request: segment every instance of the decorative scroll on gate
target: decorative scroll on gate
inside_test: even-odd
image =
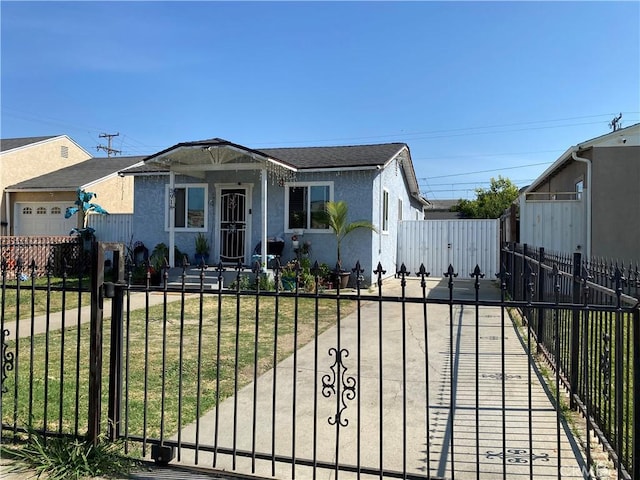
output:
[[[13,370],[14,366],[14,354],[8,351],[8,344],[6,343],[6,339],[10,333],[8,329],[3,329],[1,338],[2,358],[2,373],[1,382],[0,386],[2,390],[2,393],[6,393],[7,391],[6,387],[4,387],[4,383],[7,377],[7,372]]]
[[[325,398],[329,398],[332,395],[340,395],[338,410],[334,416],[328,418],[328,423],[331,425],[339,424],[341,426],[346,427],[349,423],[348,419],[342,417],[342,413],[347,407],[347,401],[355,399],[356,393],[355,391],[356,383],[355,377],[346,375],[347,368],[344,364],[343,359],[349,356],[349,351],[345,349],[330,348],[328,353],[331,356],[335,355],[335,360],[330,368],[333,373],[323,375],[322,380],[323,386],[322,393]]]

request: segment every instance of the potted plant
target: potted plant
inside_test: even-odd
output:
[[[299,268],[296,260],[293,260],[285,264],[282,268],[280,279],[284,290],[291,291],[295,289],[297,273]]]
[[[162,282],[163,268],[168,261],[169,249],[167,245],[163,243],[159,243],[154,248],[149,258],[149,265],[150,281],[152,285],[158,285]]]
[[[95,193],[86,191],[79,188],[77,190],[77,197],[74,203],[76,207],[67,207],[65,214],[65,218],[67,219],[79,212],[81,213],[82,228],[73,228],[70,234],[78,234],[83,241],[83,247],[85,251],[89,251],[91,248],[91,244],[95,236],[95,230],[88,226],[88,218],[90,213],[103,214],[108,215],[108,212],[98,205],[91,202],[92,198],[97,196]]]
[[[206,237],[203,233],[198,233],[195,239],[195,262],[197,265],[204,264],[208,264],[209,256],[209,245],[208,241]]]
[[[360,229],[365,229],[376,232],[378,231],[373,224],[366,220],[358,220],[351,222],[347,222],[348,212],[348,207],[346,201],[339,201],[335,202],[327,202],[325,209],[318,218],[323,224],[328,225],[336,237],[337,257],[336,265],[339,271],[337,274],[336,284],[339,280],[341,288],[345,288],[348,283],[350,272],[342,269],[341,244],[345,237],[355,230]]]

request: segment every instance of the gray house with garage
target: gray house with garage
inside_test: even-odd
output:
[[[366,283],[370,282],[379,262],[386,270],[385,277],[395,274],[398,224],[403,220],[423,220],[426,201],[420,194],[408,144],[392,143],[368,145],[255,149],[218,138],[181,143],[145,158],[143,164],[123,171],[122,175],[134,177],[133,239],[146,245],[150,252],[159,242],[169,246],[170,264],[176,265],[175,249],[193,258],[197,234],[204,235],[210,247],[209,265],[252,265],[257,258],[266,266],[274,253],[284,261],[296,257],[296,246],[307,246],[310,260],[334,266],[337,260],[335,237],[327,226],[319,223],[313,213],[324,209],[325,202],[344,200],[348,206],[348,221],[367,220],[376,225],[377,231],[356,230],[343,241],[342,248],[343,268],[353,268],[359,260]],[[273,244],[279,245],[277,253],[270,248]]]

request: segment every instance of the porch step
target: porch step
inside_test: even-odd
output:
[[[203,287],[205,289],[219,289],[221,285],[224,289],[224,278],[220,279],[218,277],[218,272],[212,269],[204,270]],[[189,290],[200,289],[200,268],[189,268],[184,273],[184,287]],[[170,276],[167,286],[175,288],[182,288],[183,282],[182,275],[183,273],[182,269],[175,269],[173,273]]]

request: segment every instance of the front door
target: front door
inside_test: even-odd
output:
[[[245,259],[247,224],[247,192],[245,188],[223,188],[220,193],[220,210],[219,215],[220,223],[219,228],[220,236],[219,241],[221,262],[234,264],[239,261],[244,263]]]

